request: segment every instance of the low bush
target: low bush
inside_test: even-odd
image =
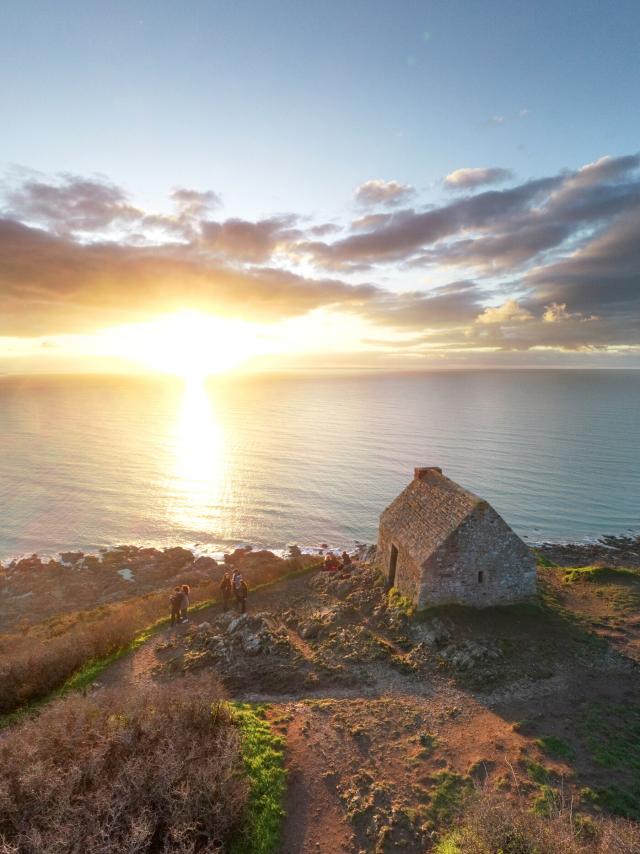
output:
[[[624,820],[600,817],[596,819],[586,816],[575,815],[570,807],[559,799],[554,810],[542,814],[533,812],[523,800],[515,802],[497,793],[478,790],[467,800],[465,810],[455,830],[442,839],[435,849],[436,854],[554,854],[634,854],[640,850],[640,826]]]
[[[243,820],[250,789],[243,764],[241,731],[230,705],[211,698],[220,696],[217,686],[209,680],[194,682],[182,679],[179,685],[129,692],[122,689],[104,689],[85,697],[75,694],[53,704],[38,716],[5,733],[0,744],[0,853],[5,854],[58,854],[75,851],[88,854],[166,852],[177,854],[214,853],[227,851]]]

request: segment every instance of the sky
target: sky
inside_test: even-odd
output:
[[[453,367],[640,367],[640,4],[633,2],[478,0],[394,0],[181,2],[4,2],[0,44],[0,373],[155,370],[185,373],[231,370],[387,370]]]

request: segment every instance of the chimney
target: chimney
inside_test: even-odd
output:
[[[427,467],[418,467],[414,468],[414,479],[422,479],[429,474],[436,474],[442,475],[442,470],[440,467],[431,466]]]

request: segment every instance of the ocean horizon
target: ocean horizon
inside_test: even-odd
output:
[[[180,545],[213,554],[244,544],[279,550],[295,543],[304,549],[351,547],[376,541],[378,515],[410,480],[415,465],[438,465],[446,475],[488,500],[526,542],[581,542],[607,534],[626,535],[640,532],[640,373],[632,370],[515,370],[495,369],[328,376],[226,376],[187,384],[175,378],[101,375],[0,377],[0,490],[3,512],[0,522],[0,560],[35,552],[52,555],[69,550],[95,551],[122,543],[159,546]]]

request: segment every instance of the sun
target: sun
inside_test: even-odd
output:
[[[210,375],[224,373],[236,369],[259,352],[258,336],[251,324],[236,320],[222,318],[190,310],[186,310],[165,315],[147,323],[136,324],[113,330],[114,348],[120,356],[143,366],[152,371],[177,375],[189,380],[198,380]]]

